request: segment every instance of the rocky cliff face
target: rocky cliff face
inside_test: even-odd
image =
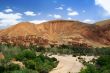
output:
[[[48,44],[67,44],[82,43],[82,44],[85,43],[89,45],[96,46],[110,46],[110,25],[109,21],[108,23],[102,23],[104,24],[100,26],[99,27],[100,23],[92,24],[88,24],[77,21],[60,20],[55,20],[53,21],[49,21],[44,23],[38,24],[34,24],[27,22],[20,23],[16,25],[6,29],[0,31],[0,36],[3,37],[7,36],[10,37],[16,37],[20,36],[24,37],[29,36],[35,36],[36,38],[40,37],[44,39],[47,39],[48,40]]]

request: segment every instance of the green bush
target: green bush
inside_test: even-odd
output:
[[[110,65],[110,56],[103,56],[99,57],[96,61],[96,64],[100,66],[100,67],[108,65]]]
[[[110,73],[110,55],[107,55],[99,57],[96,61],[95,64],[87,64],[85,69],[82,69],[80,73]]]
[[[88,64],[85,69],[81,69],[81,72],[78,73],[98,73],[98,71],[96,70],[94,65],[90,64]]]
[[[0,73],[1,73],[5,71],[5,67],[2,65],[0,65]]]
[[[26,60],[28,61],[24,62],[25,66],[29,69],[35,70],[36,64],[37,63],[33,60]]]
[[[29,69],[23,69],[19,70],[12,71],[9,73],[38,73],[40,72]]]
[[[20,66],[17,64],[12,63],[8,65],[7,65],[6,69],[9,71],[20,70]]]
[[[34,51],[28,50],[24,50],[17,55],[16,56],[15,58],[20,61],[27,60],[28,59],[32,59],[36,58],[36,55]]]
[[[0,52],[4,54],[5,58],[5,59],[0,60],[0,73],[47,73],[55,67],[57,66],[58,62],[56,58],[50,58],[46,56],[45,57],[42,53],[38,54],[36,53],[35,48],[37,49],[37,51],[45,52],[44,47],[38,47],[40,48],[39,51],[37,47],[31,46],[28,48],[23,47],[25,46],[16,46],[18,47],[11,45],[0,45]],[[25,68],[21,69],[18,64],[14,64],[10,62],[12,60],[14,59],[21,62],[25,65]],[[32,48],[34,47],[34,51]],[[30,47],[31,49],[29,49]]]

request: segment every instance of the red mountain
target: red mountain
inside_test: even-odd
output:
[[[0,36],[2,37],[6,36],[13,37],[24,36],[33,35],[37,37],[35,38],[40,37],[44,39],[46,39],[50,42],[48,43],[60,44],[64,44],[81,43],[86,43],[86,44],[99,47],[104,46],[110,46],[110,20],[109,20],[98,22],[94,24],[90,24],[84,23],[77,21],[61,20],[52,20],[54,21],[50,21],[39,24],[35,24],[27,22],[23,22],[15,25],[3,30],[0,30]]]

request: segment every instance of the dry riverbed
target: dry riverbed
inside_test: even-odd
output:
[[[53,55],[49,57],[55,57],[59,62],[58,66],[51,71],[50,73],[77,73],[82,69],[80,68],[84,67],[82,63],[79,62],[78,57],[73,57],[70,55],[61,56],[57,55]],[[83,56],[81,57],[85,58],[86,61],[89,61],[93,59],[95,57],[91,56]]]

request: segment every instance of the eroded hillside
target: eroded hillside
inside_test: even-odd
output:
[[[34,24],[27,22],[23,22],[15,25],[6,29],[0,31],[0,36],[3,37],[7,37],[5,36],[12,38],[14,37],[14,38],[22,36],[23,37],[34,36],[34,40],[35,38],[42,37],[40,38],[44,39],[48,40],[48,44],[71,44],[78,43],[82,44],[85,43],[92,46],[109,46],[110,44],[110,24],[109,22],[105,23],[104,21],[103,26],[101,23],[103,22],[99,22],[95,24],[90,24],[84,23],[77,21],[61,20],[52,20],[54,21],[50,21],[39,24]],[[29,37],[28,39],[27,37],[28,41],[30,38],[30,41],[33,39],[33,37]],[[11,40],[13,39],[9,39]]]

